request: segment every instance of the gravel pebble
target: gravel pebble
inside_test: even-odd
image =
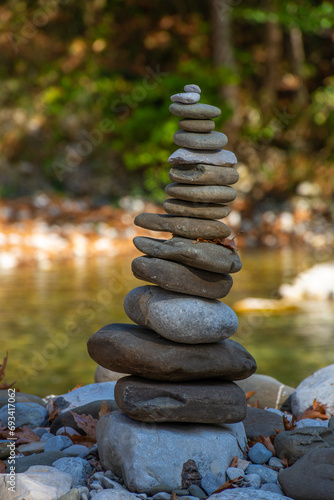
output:
[[[263,444],[258,442],[253,446],[249,449],[248,457],[253,463],[258,464],[263,464],[267,462],[273,455],[273,453],[266,448]]]

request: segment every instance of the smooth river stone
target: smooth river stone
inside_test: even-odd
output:
[[[180,120],[178,124],[181,129],[193,132],[209,132],[214,130],[215,126],[215,122],[212,120],[208,119],[204,120],[188,119],[182,119],[184,120]]]
[[[216,166],[201,164],[195,165],[182,165],[171,167],[168,175],[173,182],[185,183],[203,185],[215,185],[222,186],[234,184],[239,180],[239,175],[235,168]]]
[[[189,84],[185,86],[184,89],[185,92],[190,92],[201,93],[201,90],[199,86],[195,84]]]
[[[237,192],[234,188],[227,186],[216,186],[218,185],[210,186],[196,185],[177,183],[173,183],[165,186],[165,192],[170,196],[186,201],[205,203],[209,201],[212,203],[227,203],[232,201],[237,197]]]
[[[134,224],[145,229],[156,231],[170,232],[176,235],[187,238],[194,239],[201,237],[205,239],[226,238],[231,234],[231,230],[222,222],[184,217],[180,217],[162,214],[140,213],[134,220]]]
[[[242,390],[232,382],[223,382],[215,380],[177,383],[150,381],[138,377],[128,376],[118,381],[115,388],[115,399],[118,406],[126,415],[137,420],[148,422],[177,422],[214,424],[235,423],[244,419],[246,415],[246,397]]]
[[[256,362],[249,352],[241,345],[230,339],[224,340],[217,343],[192,345],[176,343],[166,339],[151,330],[132,324],[117,324],[106,325],[90,337],[87,344],[89,354],[95,362],[110,370],[123,373],[127,373],[152,380],[157,380],[173,382],[211,378],[217,378],[231,381],[246,378],[256,371]]]
[[[228,274],[215,273],[198,269],[174,262],[145,256],[135,258],[132,262],[132,271],[135,277],[141,280],[156,284],[168,290],[191,295],[214,299],[219,299],[225,297],[229,292],[233,283],[232,277]]]
[[[231,151],[225,150],[195,150],[183,148],[178,148],[168,159],[168,163],[172,165],[193,164],[205,164],[223,166],[229,166],[233,165],[237,163],[237,159],[235,155]]]
[[[217,342],[228,338],[235,333],[238,327],[238,318],[234,311],[224,303],[217,300],[206,299],[168,291],[156,286],[146,285],[131,290],[124,299],[124,309],[129,318],[140,326],[150,328],[164,337],[175,342],[192,344]]]
[[[146,237],[134,237],[133,242],[138,250],[153,257],[179,262],[196,268],[219,273],[234,273],[240,271],[242,266],[238,253],[234,250],[230,249],[218,244],[203,242],[197,242],[186,238],[178,237],[174,237],[168,240],[163,240]]]
[[[223,147],[227,144],[228,140],[226,135],[220,132],[213,132],[204,133],[188,132],[183,130],[179,130],[174,134],[173,139],[174,143],[182,147],[193,149],[206,150],[215,150]]]
[[[179,93],[171,96],[171,101],[180,103],[189,104],[193,104],[197,103],[200,99],[200,94],[198,93],[191,92],[188,92],[184,93]]]
[[[184,118],[205,119],[209,119],[219,117],[221,113],[220,109],[214,106],[206,104],[201,103],[193,104],[188,104],[174,103],[169,106],[169,111],[173,114],[180,117]]]
[[[210,203],[205,203],[189,202],[182,200],[172,199],[168,199],[163,203],[163,207],[166,213],[173,215],[199,218],[206,219],[221,219],[228,216],[231,211],[231,208],[225,205],[222,205]]]

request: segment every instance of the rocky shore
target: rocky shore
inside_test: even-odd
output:
[[[152,430],[152,435],[159,438],[167,431],[169,445],[160,457],[154,457],[154,441],[147,439],[151,432],[144,422],[137,422],[140,432],[146,442],[146,454],[137,455],[142,471],[142,487],[140,492],[131,486],[132,478],[119,471],[118,475],[101,466],[109,453],[108,442],[102,437],[107,434],[123,446],[122,452],[130,456],[134,449],[141,449],[140,441],[133,442],[127,426],[128,417],[120,412],[114,398],[115,381],[100,382],[79,388],[65,394],[43,398],[19,392],[15,394],[16,441],[11,440],[8,429],[10,413],[7,390],[0,393],[0,437],[0,499],[49,500],[53,499],[72,500],[194,500],[208,498],[212,500],[238,499],[273,500],[285,499],[302,500],[328,500],[334,498],[334,394],[332,388],[334,365],[330,365],[307,378],[295,390],[268,376],[254,375],[238,383],[248,399],[247,416],[239,425],[236,435],[240,449],[234,449],[229,431],[219,443],[221,460],[233,452],[224,474],[217,473],[215,464],[210,464],[209,471],[200,459],[200,449],[188,454],[190,442],[194,443],[197,439],[190,427],[188,443],[184,444],[186,458],[177,478],[177,485],[173,484],[174,451],[180,444],[174,424],[161,424]],[[151,478],[150,465],[155,458],[161,462],[161,476]],[[229,424],[206,425],[206,433],[220,433],[222,428],[228,429]],[[98,369],[97,380],[116,378],[114,373]],[[112,435],[115,421],[122,421],[124,433]],[[16,493],[9,491],[11,479],[15,483]],[[15,462],[15,475],[10,475],[10,466]],[[7,445],[14,442],[14,451]],[[242,441],[244,433],[248,441]],[[170,481],[161,478],[170,476]]]

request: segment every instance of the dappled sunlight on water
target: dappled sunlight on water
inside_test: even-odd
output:
[[[131,264],[132,256],[105,258],[57,263],[47,269],[24,267],[1,272],[0,302],[0,355],[10,352],[6,377],[8,382],[15,380],[21,391],[32,392],[44,396],[51,393],[59,394],[65,392],[81,382],[85,384],[93,382],[96,365],[87,354],[86,343],[89,337],[102,326],[114,322],[130,322],[123,310],[123,299],[131,289],[144,283],[132,277]],[[300,312],[271,315],[267,314],[244,314],[239,316],[240,327],[234,339],[243,344],[256,358],[259,372],[271,375],[288,384],[295,385],[318,368],[334,363],[333,345],[334,339],[334,304],[313,302],[305,304]],[[275,297],[279,285],[304,269],[311,256],[287,249],[242,251],[243,270],[234,277],[234,287],[225,302],[231,305],[236,301],[249,296],[271,298]]]

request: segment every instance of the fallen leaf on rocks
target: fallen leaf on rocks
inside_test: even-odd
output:
[[[319,402],[315,398],[311,407],[308,408],[304,411],[303,415],[298,418],[298,421],[309,418],[314,419],[318,418],[323,420],[327,420],[330,419],[330,416],[326,414],[327,405]]]
[[[283,424],[285,431],[287,431],[294,430],[296,427],[296,420],[297,422],[295,415],[292,415],[292,418],[290,422],[287,417],[284,414],[283,416]],[[276,432],[276,429],[275,430]]]
[[[257,392],[255,391],[249,391],[245,393],[246,399],[247,400]]]
[[[178,498],[178,496],[177,495],[174,491],[171,498],[171,500],[177,500]]]
[[[218,493],[227,489],[231,489],[234,488],[234,483],[236,483],[243,479],[243,476],[239,476],[238,478],[231,479],[225,482],[225,483],[212,493],[212,495]]]
[[[16,445],[23,444],[28,444],[28,443],[40,441],[40,437],[35,434],[31,429],[26,426],[24,426],[21,428],[19,427],[15,429],[15,436],[11,436],[9,429],[5,427],[0,427],[0,438],[2,439],[6,439],[10,440],[14,437],[16,438],[15,443]]]
[[[98,420],[93,418],[92,416],[88,414],[89,415],[82,414],[80,415],[71,411],[70,413],[73,415],[75,421],[79,428],[80,428],[85,432],[88,437],[93,438],[96,442],[96,429]]]
[[[286,457],[285,456],[282,460],[281,458],[281,462],[284,467],[289,467],[289,463]]]
[[[105,415],[109,414],[111,410],[105,400],[104,402],[103,400],[100,411],[99,412],[99,419]]]
[[[49,400],[46,406],[46,410],[48,411],[49,418],[48,416],[50,422],[53,422],[55,419],[59,414],[60,409],[58,408],[57,407],[54,401],[55,400]]]
[[[275,449],[273,444],[273,440],[275,436],[273,435],[266,437],[262,435],[259,435],[260,441],[267,449],[273,453],[273,456],[277,456],[276,455]]]
[[[73,444],[79,444],[89,447],[87,448],[91,448],[96,442],[96,438],[90,437],[91,436],[74,435],[70,435],[66,433],[62,435],[66,435],[67,436],[72,440]]]
[[[80,383],[78,384],[73,388],[69,390],[68,389],[68,393],[73,391],[77,389],[82,387],[83,385],[84,384]]]
[[[16,382],[17,381],[15,381],[10,384],[9,385],[5,379],[4,380],[5,375],[5,371],[7,363],[8,357],[8,351],[5,356],[2,363],[0,366],[0,383],[3,379],[3,381],[0,385],[0,390],[6,390],[13,386]]]
[[[212,239],[204,239],[200,237],[195,241],[192,243],[199,243],[197,242],[206,243],[212,243],[217,245],[221,245],[233,251],[237,251],[238,250],[236,246],[234,241],[235,237],[234,237],[230,239],[227,238],[223,239],[218,238]]]
[[[236,456],[234,457],[233,457],[231,462],[230,467],[235,467],[235,469],[238,465],[238,457]]]
[[[1,460],[0,461],[0,474],[4,473],[7,466],[7,464]]]

